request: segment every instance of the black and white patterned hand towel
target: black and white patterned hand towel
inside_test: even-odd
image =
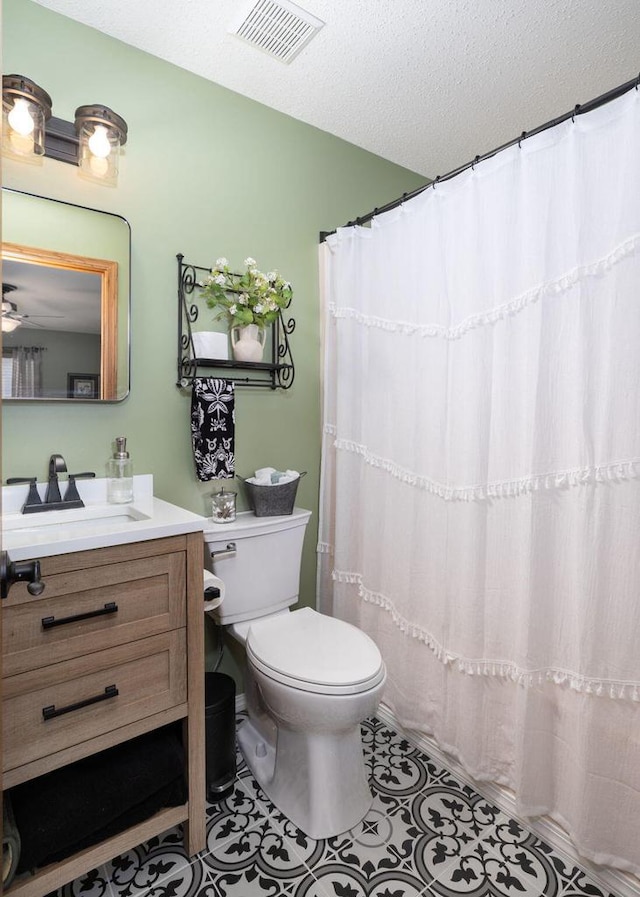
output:
[[[197,476],[200,481],[233,477],[235,470],[234,440],[235,424],[234,397],[234,383],[225,379],[207,378],[194,378],[193,385],[191,411],[191,428],[193,451]]]

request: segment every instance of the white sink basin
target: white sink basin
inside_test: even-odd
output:
[[[153,497],[153,476],[145,474],[134,476],[134,501],[130,504],[115,505],[107,503],[107,480],[103,478],[78,482],[78,489],[86,507],[22,514],[21,510],[27,497],[27,485],[17,484],[3,487],[2,547],[9,552],[13,561],[105,547],[199,531],[204,528],[205,518]],[[39,494],[43,496],[47,484],[39,484]]]
[[[150,519],[148,515],[132,506],[125,505],[89,507],[77,509],[39,512],[31,514],[6,515],[1,522],[6,533],[14,533],[36,535],[41,534],[50,536],[53,530],[58,530],[69,536],[99,532],[105,533],[112,532],[132,523]]]

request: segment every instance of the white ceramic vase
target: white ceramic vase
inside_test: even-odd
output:
[[[263,358],[263,354],[265,342],[265,329],[255,324],[240,326],[239,325],[231,327],[231,341],[234,359],[238,361],[247,362],[261,362]]]

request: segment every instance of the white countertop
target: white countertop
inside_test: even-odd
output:
[[[116,505],[107,503],[106,479],[77,480],[77,488],[86,508],[21,514],[28,492],[28,485],[4,486],[2,490],[2,548],[9,552],[12,562],[123,544],[201,531],[211,522],[205,518],[153,496],[153,475],[135,475],[134,480],[134,497],[131,503]],[[46,488],[46,483],[38,483],[39,493],[43,498]],[[60,485],[63,498],[66,484],[61,477]]]

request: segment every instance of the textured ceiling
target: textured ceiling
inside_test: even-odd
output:
[[[252,2],[231,0],[38,0],[42,5],[429,177],[442,174],[538,125],[635,77],[640,69],[640,0],[339,0],[300,0],[299,5],[327,24],[288,66],[230,35],[227,29]]]

